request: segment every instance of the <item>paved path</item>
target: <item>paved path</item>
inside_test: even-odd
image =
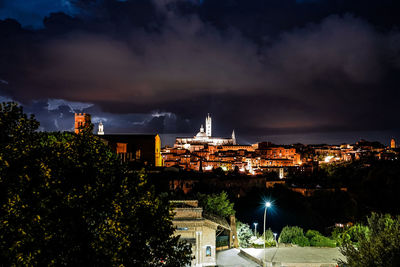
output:
[[[336,265],[338,259],[343,259],[343,256],[337,248],[330,248],[308,247],[282,247],[278,248],[270,248],[266,249],[266,260],[269,262],[280,262],[286,266],[292,266],[293,263],[298,263],[293,266],[300,266],[299,264],[306,266],[308,262],[310,266],[326,266]],[[263,249],[247,248],[249,249],[243,249],[245,252],[259,259],[263,259]]]
[[[217,252],[217,263],[218,267],[257,267],[260,265],[258,265],[252,261],[249,260],[238,255],[239,251],[238,249],[228,249],[230,250],[221,251]]]

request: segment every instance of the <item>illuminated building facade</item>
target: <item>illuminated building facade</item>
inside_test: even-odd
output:
[[[283,168],[300,166],[302,163],[300,155],[295,148],[289,147],[277,146],[261,147],[264,149],[259,149],[259,144],[251,145],[219,145],[217,146],[205,144],[202,145],[192,145],[187,149],[183,147],[177,146],[170,148],[165,148],[162,153],[165,167],[169,167],[178,166],[186,170],[203,171],[211,171],[214,169],[221,168],[225,171],[232,171],[236,170],[240,172],[252,175],[273,171],[278,172],[280,177],[284,178]]]
[[[396,143],[395,139],[391,139],[390,148],[395,149],[396,147]]]
[[[123,161],[130,162],[141,162],[145,165],[158,167],[164,165],[162,164],[161,147],[161,140],[158,134],[107,134],[99,136],[101,138],[110,146],[112,150],[116,152]]]

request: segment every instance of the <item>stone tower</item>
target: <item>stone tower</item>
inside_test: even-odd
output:
[[[90,114],[82,113],[75,113],[75,133],[77,134],[81,132],[84,128],[90,126],[91,120],[91,118]]]
[[[391,140],[390,147],[391,148],[393,149],[396,148],[396,143],[395,139],[392,138]]]
[[[236,139],[235,132],[233,129],[232,136],[233,145],[236,145],[237,144]]]
[[[100,135],[104,135],[104,127],[101,121],[100,122],[98,126],[98,133],[96,134]]]
[[[208,116],[206,118],[206,135],[209,137],[213,136],[212,135],[212,120],[210,114],[208,114]]]

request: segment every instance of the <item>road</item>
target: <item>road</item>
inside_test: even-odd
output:
[[[239,251],[238,249],[231,249],[223,251],[217,252],[217,263],[218,267],[259,267],[259,265],[258,265],[252,261],[249,260],[238,255]]]

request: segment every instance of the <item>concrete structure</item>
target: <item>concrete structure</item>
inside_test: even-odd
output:
[[[305,247],[281,247],[277,248],[266,248],[266,264],[263,266],[274,267],[336,267],[339,259],[345,260],[345,257],[340,252],[338,248]],[[248,249],[242,249],[239,255],[247,257],[262,266],[262,261],[264,254],[264,250],[262,249],[246,248]]]
[[[81,132],[81,131],[87,127],[89,127],[91,123],[91,118],[90,114],[82,113],[75,113],[75,133],[77,134]]]
[[[196,200],[191,201],[186,200],[182,201],[170,201],[175,206],[174,210],[175,214],[173,220],[173,224],[176,229],[175,234],[181,236],[181,239],[186,241],[192,244],[192,251],[194,258],[191,266],[201,267],[204,266],[216,266],[216,237],[217,231],[230,230],[230,228],[226,220],[215,216],[204,214],[202,208],[198,206],[198,201]]]
[[[260,265],[253,261],[245,257],[243,257],[239,254],[240,250],[238,249],[233,248],[233,249],[226,250],[218,252],[217,253],[217,263],[218,267],[260,267]]]

